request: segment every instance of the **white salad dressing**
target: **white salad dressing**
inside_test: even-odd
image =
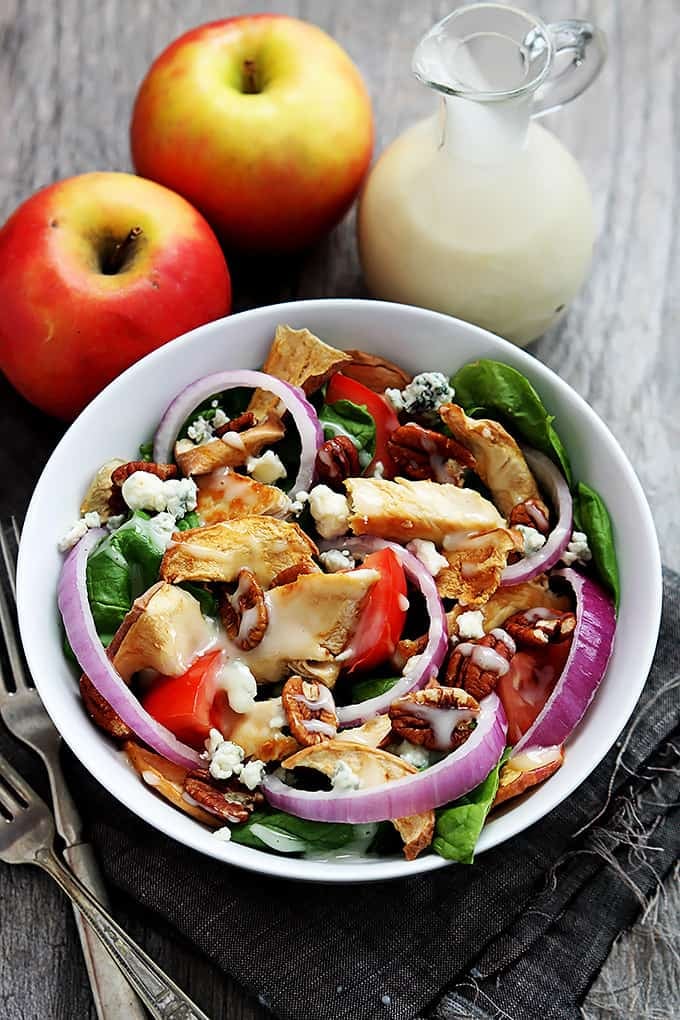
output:
[[[408,713],[426,722],[433,732],[437,750],[449,750],[451,745],[451,737],[453,732],[459,724],[477,719],[480,710],[465,708],[458,709],[454,708],[443,708],[433,705],[426,705],[410,704]]]
[[[474,664],[484,671],[493,673],[500,677],[504,676],[509,671],[509,664],[507,660],[494,649],[481,645],[475,645],[471,643],[464,642],[456,645],[456,651],[465,657],[469,657]]]
[[[508,767],[521,771],[530,771],[552,763],[560,758],[561,750],[559,745],[554,745],[521,752],[511,757],[508,762]]]

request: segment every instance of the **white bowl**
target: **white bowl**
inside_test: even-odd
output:
[[[450,373],[472,358],[491,357],[513,365],[532,381],[552,414],[571,457],[575,475],[600,490],[613,517],[623,592],[614,651],[606,677],[582,724],[569,741],[565,764],[550,780],[488,822],[479,840],[478,854],[498,844],[537,821],[578,788],[612,746],[638,700],[651,663],[659,627],[662,589],[659,549],[650,510],[631,465],[611,433],[586,402],[544,365],[509,343],[462,321],[413,307],[371,301],[326,299],[277,305],[250,311],[203,326],[150,354],[110,384],[82,413],[57,446],[37,485],[25,521],[18,568],[19,621],[29,666],[47,709],[66,742],[91,774],[129,809],[171,837],[214,858],[263,873],[313,881],[355,882],[408,876],[442,867],[448,862],[430,853],[410,863],[398,858],[370,858],[348,863],[291,859],[216,840],[205,828],[152,793],[113,745],[88,719],[80,700],[75,674],[63,656],[55,593],[62,560],[56,542],[77,518],[80,501],[95,470],[105,461],[115,456],[136,458],[139,442],[151,437],[166,405],[183,386],[200,376],[223,369],[261,366],[278,323],[308,328],[333,345],[381,353],[412,372],[438,370]]]

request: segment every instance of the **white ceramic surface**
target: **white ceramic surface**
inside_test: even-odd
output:
[[[388,356],[412,372],[430,370],[452,372],[470,359],[489,356],[517,367],[532,381],[556,419],[556,425],[569,451],[575,474],[598,489],[610,508],[614,523],[623,592],[615,647],[606,678],[584,721],[570,740],[564,767],[547,782],[491,820],[481,835],[478,854],[532,825],[569,795],[578,796],[578,787],[613,744],[635,706],[646,679],[657,639],[661,605],[661,572],[659,550],[650,510],[634,471],[615,439],[590,407],[559,378],[530,355],[473,325],[417,308],[370,301],[323,299],[271,306],[239,314],[201,327],[152,353],[117,379],[88,406],[60,442],[39,480],[25,520],[18,569],[18,597],[21,632],[30,668],[48,711],[69,746],[98,781],[131,810],[179,842],[223,861],[264,873],[314,881],[354,882],[407,876],[445,866],[447,862],[429,853],[410,863],[396,858],[372,858],[349,864],[291,859],[216,840],[203,827],[154,795],[86,715],[80,701],[75,675],[62,654],[55,590],[62,560],[56,542],[77,518],[80,501],[95,470],[112,456],[135,458],[140,442],[150,437],[166,405],[178,390],[199,376],[222,369],[260,366],[279,322],[308,328],[337,347],[360,348]]]

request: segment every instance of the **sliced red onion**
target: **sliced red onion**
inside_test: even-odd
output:
[[[273,806],[304,819],[357,824],[396,819],[431,810],[456,800],[482,782],[499,760],[505,746],[507,722],[503,708],[496,694],[492,693],[481,701],[477,725],[465,743],[436,764],[418,773],[371,788],[349,792],[297,790],[287,785],[274,775],[266,776],[262,787],[266,798]]]
[[[153,457],[157,463],[166,463],[173,460],[174,444],[181,427],[194,409],[210,397],[221,392],[240,387],[265,390],[274,394],[291,414],[300,435],[301,445],[300,465],[297,476],[289,490],[294,494],[299,491],[308,489],[312,482],[316,453],[323,440],[323,433],[316,411],[301,389],[275,377],[258,371],[244,369],[221,372],[202,377],[181,390],[166,409],[154,437]]]
[[[561,674],[550,696],[532,725],[515,745],[513,753],[562,744],[582,719],[604,676],[612,649],[616,625],[614,603],[598,584],[570,567],[554,572],[552,576],[561,576],[571,585],[576,597],[576,627],[573,634],[570,652]]]
[[[359,703],[338,707],[337,714],[341,727],[355,726],[387,711],[392,701],[408,692],[422,688],[434,673],[438,673],[448,648],[448,632],[446,614],[431,574],[415,556],[398,544],[371,536],[363,536],[320,543],[321,550],[337,547],[361,554],[368,554],[387,547],[395,553],[410,580],[416,585],[424,596],[429,619],[428,640],[422,653],[413,657],[407,662],[402,676],[392,688],[383,694]]]
[[[94,686],[137,737],[165,758],[189,770],[204,763],[196,751],[178,740],[170,731],[148,714],[112,664],[98,636],[92,615],[87,594],[86,571],[89,553],[107,533],[104,529],[91,529],[70,552],[62,567],[58,588],[58,603],[69,643],[83,672],[88,676]]]
[[[573,524],[573,506],[571,494],[567,483],[560,471],[548,457],[536,450],[525,448],[524,453],[527,463],[543,489],[549,496],[558,519],[545,544],[540,550],[506,567],[501,576],[501,586],[508,586],[525,582],[548,570],[558,562],[570,540]]]

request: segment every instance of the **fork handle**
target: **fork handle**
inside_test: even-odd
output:
[[[36,852],[34,862],[49,874],[69,897],[89,923],[115,962],[156,1020],[210,1020],[139,946],[123,930],[93,895],[58,857],[51,848],[42,848]]]
[[[147,1013],[125,977],[80,912],[74,905],[74,913],[84,959],[88,974],[98,1020],[146,1020]],[[109,908],[108,898],[94,854],[92,846],[87,843],[79,843],[63,849],[63,855],[72,871],[105,908]]]

